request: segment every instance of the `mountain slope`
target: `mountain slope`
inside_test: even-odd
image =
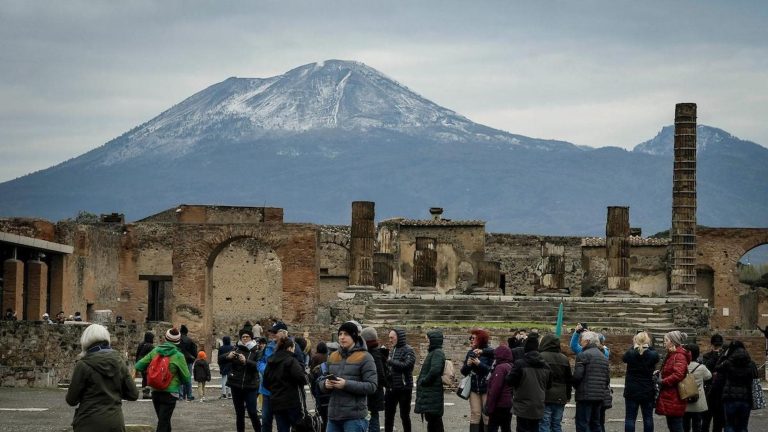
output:
[[[55,220],[74,216],[80,209],[97,213],[124,212],[130,221],[182,203],[195,203],[285,207],[286,220],[322,223],[348,223],[351,200],[375,200],[378,219],[395,216],[425,217],[428,206],[446,207],[446,216],[456,219],[486,219],[490,231],[585,235],[604,235],[606,205],[631,205],[632,226],[642,226],[647,234],[668,228],[671,215],[672,140],[667,127],[653,140],[639,145],[631,152],[615,148],[588,149],[560,141],[534,139],[489,128],[435,104],[363,64],[335,60],[301,66],[276,77],[261,79],[231,78],[207,88],[103,146],[62,164],[0,185],[0,216],[38,216]],[[699,223],[708,225],[767,226],[767,183],[768,150],[752,143],[722,139],[702,149],[699,160]]]

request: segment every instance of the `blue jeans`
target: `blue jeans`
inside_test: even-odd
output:
[[[743,400],[724,400],[723,403],[725,415],[725,432],[747,432],[751,406],[751,402]]]
[[[277,425],[277,432],[290,432],[292,425],[297,423],[301,419],[303,415],[302,409],[300,406],[295,408],[286,410],[276,411],[273,412],[274,418]]]
[[[666,416],[666,420],[669,432],[684,432],[683,423],[683,417]]]
[[[635,432],[635,428],[638,412],[639,409],[642,414],[644,432],[654,432],[653,416],[654,402],[652,399],[641,401],[625,399],[625,407],[626,411],[625,416],[625,432]]]
[[[380,432],[380,428],[379,411],[369,411],[370,415],[370,419],[368,429],[369,432]]]
[[[333,420],[329,419],[327,428],[326,432],[367,432],[368,428],[368,421],[364,419]]]
[[[187,364],[190,375],[190,380],[182,385],[180,389],[180,396],[182,400],[186,399],[187,400],[193,400],[194,398],[192,393],[192,389],[193,363],[189,363]]]
[[[600,419],[600,414],[603,403],[603,401],[576,401],[576,415],[575,419],[577,432],[601,432]]]
[[[261,420],[262,432],[272,432],[272,426],[273,414],[271,408],[269,395],[262,394],[262,401]]]
[[[563,404],[546,403],[544,409],[544,416],[541,420],[539,426],[539,432],[562,432],[562,421],[565,405]]]

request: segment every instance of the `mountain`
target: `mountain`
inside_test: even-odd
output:
[[[448,109],[439,106],[368,66],[354,62],[334,60],[302,66],[270,79],[230,78],[199,92],[138,127],[92,151],[48,169],[0,184],[0,216],[36,216],[55,220],[75,216],[80,209],[96,213],[123,212],[130,221],[184,203],[285,207],[286,220],[321,223],[349,223],[351,200],[375,200],[378,220],[392,216],[426,217],[429,206],[443,206],[449,219],[486,219],[490,231],[551,234],[604,235],[606,205],[630,205],[632,223],[649,234],[669,228],[671,216],[672,137],[670,127],[630,152],[613,147],[594,149],[560,141],[529,138],[480,125]],[[699,223],[714,226],[768,226],[767,148],[735,138],[722,130],[700,126],[699,179]]]

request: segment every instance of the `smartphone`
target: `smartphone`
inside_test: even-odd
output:
[[[336,381],[338,381],[338,378],[333,374],[328,374],[326,377],[327,380]]]

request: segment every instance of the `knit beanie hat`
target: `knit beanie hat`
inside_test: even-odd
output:
[[[174,344],[179,344],[181,340],[181,335],[179,331],[179,330],[174,327],[166,331],[165,335],[165,339],[170,342]]]
[[[199,351],[198,354],[197,358],[202,360],[206,360],[207,358],[206,353],[203,351]]]
[[[254,338],[254,334],[253,331],[245,328],[244,328],[240,330],[238,335],[240,339],[245,334],[249,335],[252,340]]]
[[[353,321],[348,321],[339,326],[338,333],[343,331],[347,333],[355,341],[360,341],[361,339],[360,334],[361,330],[359,324]]]
[[[524,351],[525,353],[532,351],[538,351],[539,345],[539,341],[537,337],[529,337],[525,340]]]
[[[667,333],[666,336],[675,346],[681,346],[688,337],[689,336],[685,333],[676,330]]]
[[[361,335],[364,341],[376,341],[378,338],[378,336],[376,328],[372,327],[367,327],[362,330]]]

